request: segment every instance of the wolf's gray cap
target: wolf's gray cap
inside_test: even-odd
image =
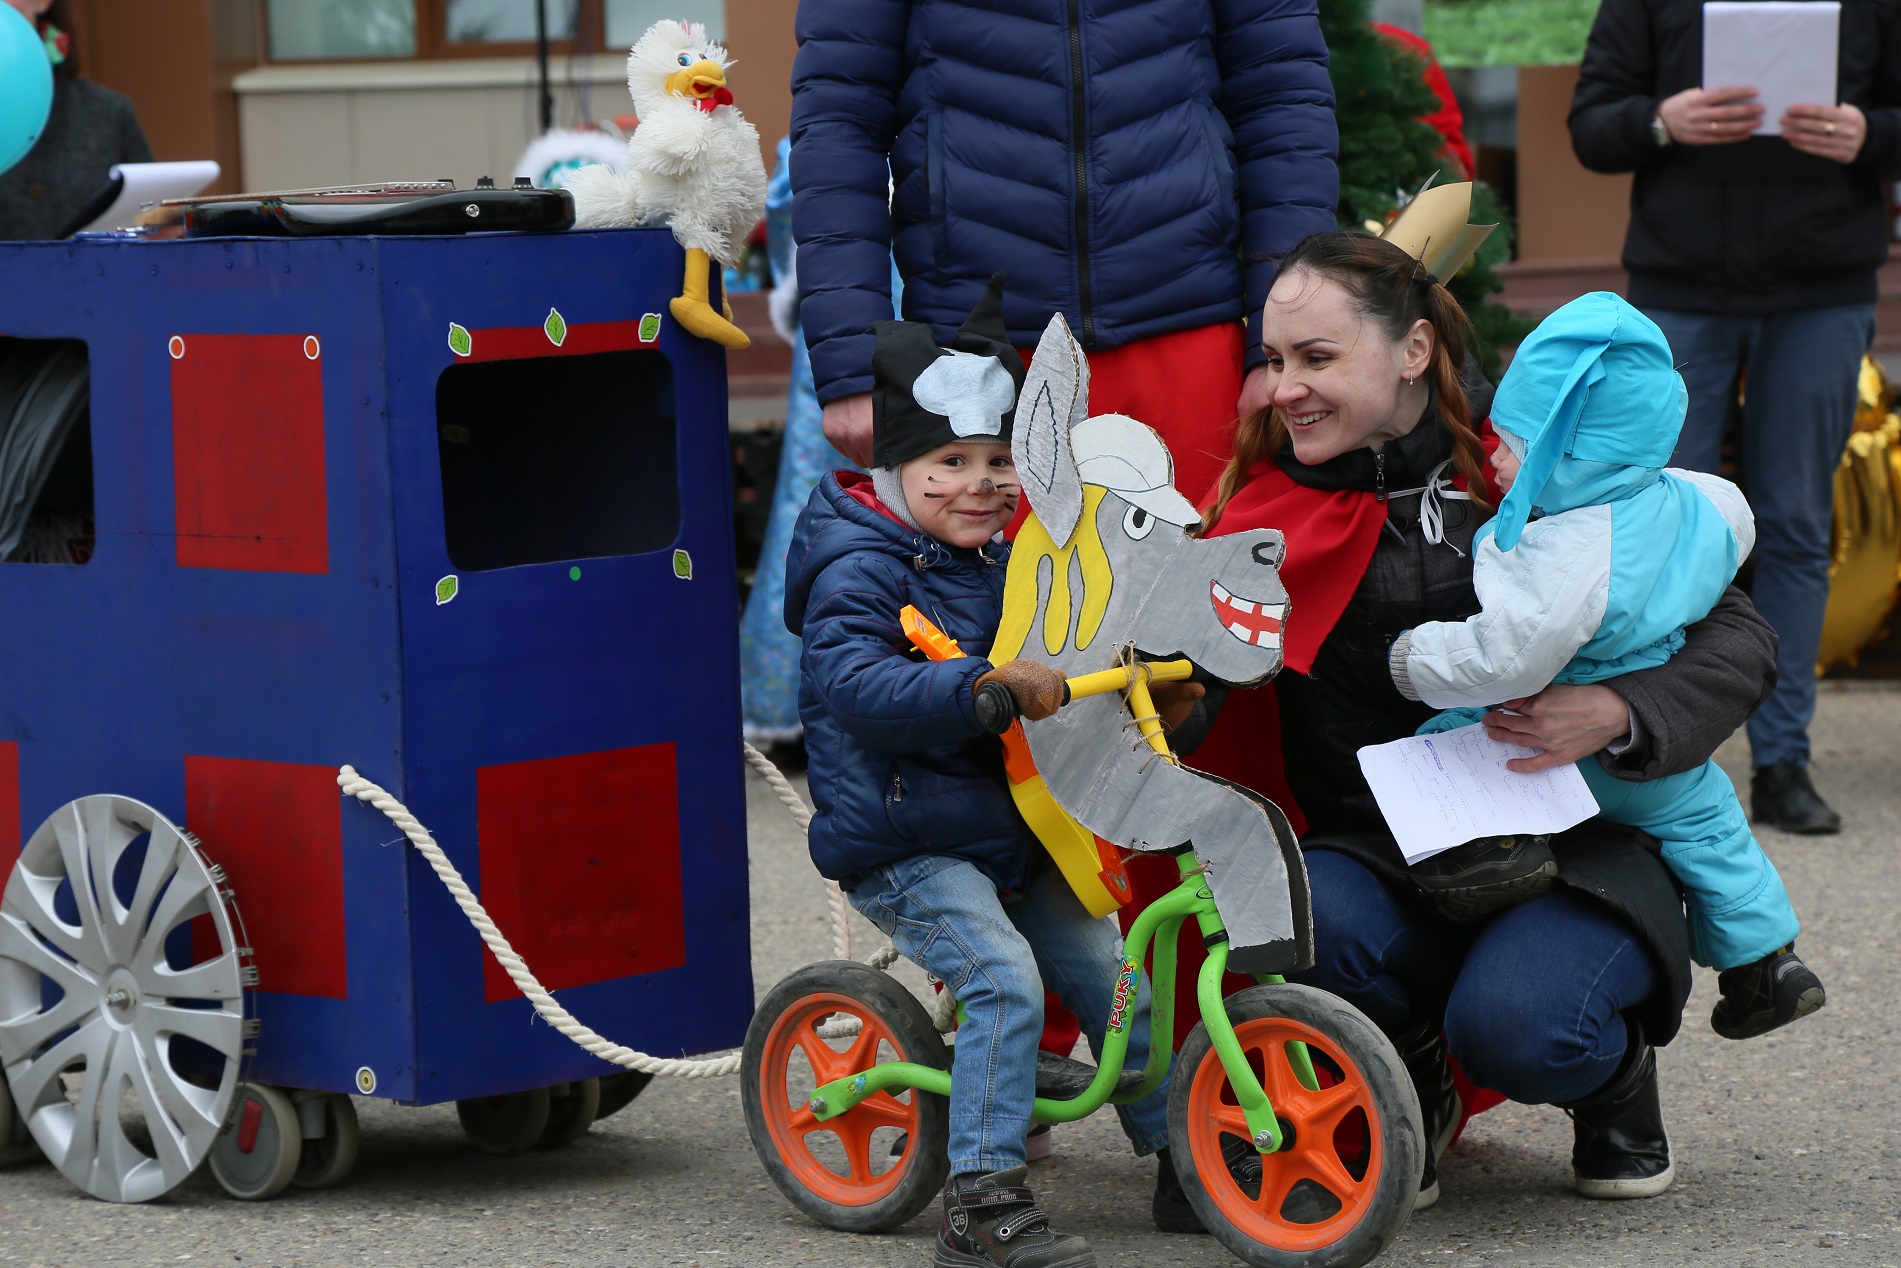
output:
[[[1197,524],[1201,518],[1194,505],[1173,486],[1173,458],[1157,433],[1145,424],[1124,415],[1111,414],[1092,417],[1070,429],[1070,442],[1081,481],[1106,488],[1162,521],[1179,526]]]

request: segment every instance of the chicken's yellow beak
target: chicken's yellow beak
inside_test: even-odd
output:
[[[664,85],[670,93],[694,99],[703,99],[728,85],[723,69],[718,63],[709,59],[702,60],[676,71],[667,78]]]

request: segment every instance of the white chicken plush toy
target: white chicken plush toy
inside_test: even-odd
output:
[[[577,229],[669,225],[687,255],[682,293],[669,303],[672,314],[691,333],[737,350],[749,346],[749,339],[731,320],[730,304],[717,311],[710,305],[711,261],[736,266],[764,209],[767,179],[756,130],[733,105],[725,72],[732,62],[724,48],[707,38],[703,25],[664,21],[654,24],[632,48],[628,63],[628,83],[639,121],[627,146],[624,172],[599,163],[573,172],[565,186],[574,199]]]

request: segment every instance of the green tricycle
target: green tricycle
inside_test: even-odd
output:
[[[1191,849],[1175,851],[1182,882],[1139,914],[1127,934],[1099,1066],[1040,1053],[1034,1120],[1059,1124],[1150,1095],[1171,1075],[1167,1118],[1173,1159],[1191,1206],[1222,1245],[1247,1264],[1280,1268],[1363,1265],[1389,1247],[1409,1217],[1419,1188],[1426,1146],[1415,1088],[1390,1042],[1360,1011],[1328,993],[1268,976],[1223,999],[1227,949],[1223,923]],[[778,982],[754,1014],[742,1052],[742,1097],[750,1136],[769,1176],[793,1205],[820,1224],[843,1231],[880,1232],[905,1224],[932,1203],[948,1179],[950,1053],[926,1009],[912,992],[883,971],[852,959],[812,963]],[[1187,678],[1193,666],[1177,662],[1144,662],[1070,681],[1065,701],[1112,690],[1122,690],[1146,741],[1171,760],[1148,692],[1148,681]],[[1192,918],[1210,949],[1195,990],[1201,1018],[1178,1053],[1172,1053],[1178,932]],[[1151,1042],[1145,1070],[1123,1069],[1137,985],[1151,951]],[[1015,710],[1005,693],[979,703],[980,711]],[[1251,1149],[1259,1154],[1260,1170],[1234,1163]]]

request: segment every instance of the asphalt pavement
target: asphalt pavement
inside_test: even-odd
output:
[[[1901,835],[1901,691],[1861,686],[1825,689],[1815,729],[1817,782],[1848,822],[1833,839],[1763,835],[1806,922],[1800,948],[1830,988],[1829,1007],[1787,1030],[1747,1043],[1724,1042],[1706,1027],[1715,977],[1701,973],[1682,1036],[1661,1054],[1663,1100],[1678,1169],[1675,1189],[1651,1201],[1614,1203],[1585,1200],[1569,1190],[1569,1122],[1554,1108],[1506,1106],[1480,1116],[1441,1165],[1444,1200],[1414,1218],[1381,1263],[1486,1263],[1533,1266],[1772,1265],[1901,1265],[1901,1098],[1896,1098],[1897,1016],[1901,1014],[1901,871],[1895,854]],[[832,1233],[799,1216],[768,1183],[746,1134],[734,1079],[661,1082],[571,1147],[493,1159],[465,1143],[452,1107],[412,1109],[359,1099],[364,1135],[360,1165],[344,1187],[251,1204],[231,1200],[202,1172],[167,1199],[138,1207],[90,1200],[43,1163],[0,1171],[0,1264],[493,1265],[774,1266],[804,1264],[918,1268],[929,1263],[934,1210],[889,1236]],[[1131,1158],[1110,1115],[1056,1128],[1054,1157],[1033,1167],[1031,1179],[1057,1226],[1089,1237],[1103,1265],[1212,1266],[1237,1263],[1208,1238],[1159,1235],[1147,1217],[1154,1163]],[[761,996],[790,967],[830,955],[824,896],[795,828],[766,787],[749,780],[755,976]],[[1747,751],[1738,739],[1721,756],[1733,777],[1746,776]],[[877,945],[875,931],[860,923],[859,958]]]

